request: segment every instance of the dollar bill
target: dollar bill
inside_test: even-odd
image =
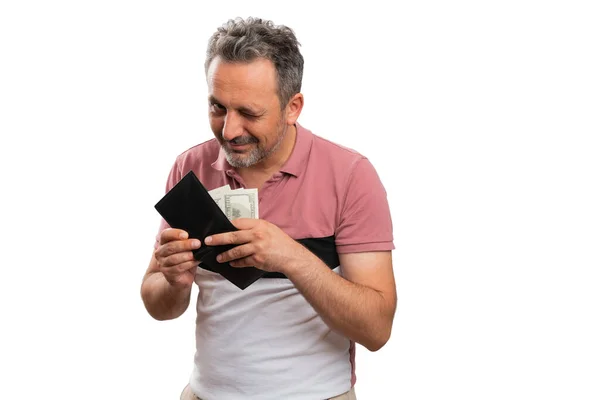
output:
[[[224,193],[225,215],[231,220],[239,218],[258,218],[258,194],[256,189],[246,189],[244,190],[238,190]]]
[[[240,188],[232,190],[229,185],[227,185],[210,190],[209,193],[215,202],[229,219],[232,220],[238,218],[259,218],[258,195],[257,189],[248,189]]]
[[[231,190],[230,185],[226,185],[209,191],[209,193],[215,202],[220,208],[225,214],[225,208],[224,199],[223,195]]]
[[[231,189],[229,185],[228,184],[211,190],[209,192],[210,194],[215,193],[221,191],[231,191]]]

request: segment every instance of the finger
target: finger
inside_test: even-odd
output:
[[[156,258],[163,257],[167,257],[174,254],[185,252],[189,252],[197,249],[201,247],[201,242],[197,239],[189,239],[185,240],[177,240],[168,242],[158,247],[155,253]]]
[[[168,242],[176,240],[184,240],[188,238],[188,234],[186,231],[179,229],[171,228],[167,228],[161,232],[160,239],[160,244],[168,243]]]
[[[253,257],[245,257],[245,258],[234,260],[229,262],[229,264],[233,267],[239,268],[242,267],[251,267],[256,266],[256,263],[254,262]]]
[[[161,267],[161,271],[166,275],[170,275],[171,276],[179,274],[198,266],[200,263],[200,261],[195,260],[186,261],[181,263],[168,265],[166,264]]]
[[[184,263],[178,264],[174,266],[168,267],[161,267],[160,270],[167,279],[172,280],[176,278],[180,275],[187,273],[189,271],[193,272],[196,267],[198,267],[199,263],[198,261],[189,261]]]
[[[184,263],[196,261],[192,252],[182,252],[176,253],[171,255],[167,257],[161,258],[160,265],[166,268],[172,268]]]
[[[204,243],[211,246],[226,245],[239,244],[243,244],[252,241],[253,235],[252,231],[244,230],[236,231],[213,235],[205,238]]]
[[[177,264],[170,269],[175,271],[179,274],[184,273],[187,271],[192,270],[200,265],[200,261],[195,260],[191,260],[193,261],[187,261],[183,263]]]
[[[217,256],[217,261],[222,263],[244,258],[250,256],[254,254],[254,246],[249,243],[243,245],[235,247],[227,251],[222,253]]]
[[[259,219],[249,218],[239,218],[231,221],[232,224],[237,228],[241,230],[248,230],[252,229],[262,222],[260,221],[263,221]]]

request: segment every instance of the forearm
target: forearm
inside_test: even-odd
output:
[[[334,272],[316,257],[308,257],[303,265],[296,265],[289,268],[286,274],[331,329],[335,330],[372,351],[376,351],[386,343],[390,336],[394,310],[381,292],[349,281]]]
[[[141,295],[145,306],[149,314],[154,318],[158,320],[165,320],[174,319],[182,315],[186,310],[190,303],[191,287],[183,289],[177,288],[168,283],[164,276],[161,272],[152,272],[145,276],[141,290]]]

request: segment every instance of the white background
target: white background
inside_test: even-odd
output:
[[[454,1],[313,3],[250,1],[10,1],[0,5],[1,263],[0,399],[177,399],[192,369],[194,326],[193,307],[177,321],[156,322],[145,313],[138,289],[151,253],[159,219],[153,207],[163,193],[168,170],[178,153],[211,137],[206,117],[206,89],[202,68],[208,36],[230,17],[254,15],[291,26],[297,33],[306,62],[303,91],[307,103],[299,121],[319,135],[360,151],[371,159],[387,189],[392,209],[396,247],[394,258],[399,300],[392,339],[376,354],[360,348],[357,357],[357,393],[360,399],[600,399],[600,143],[600,16],[593,1]]]

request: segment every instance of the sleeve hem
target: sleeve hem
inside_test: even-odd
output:
[[[395,249],[393,242],[389,241],[384,242],[375,242],[365,243],[336,245],[338,254],[359,252],[382,251],[390,251]]]

